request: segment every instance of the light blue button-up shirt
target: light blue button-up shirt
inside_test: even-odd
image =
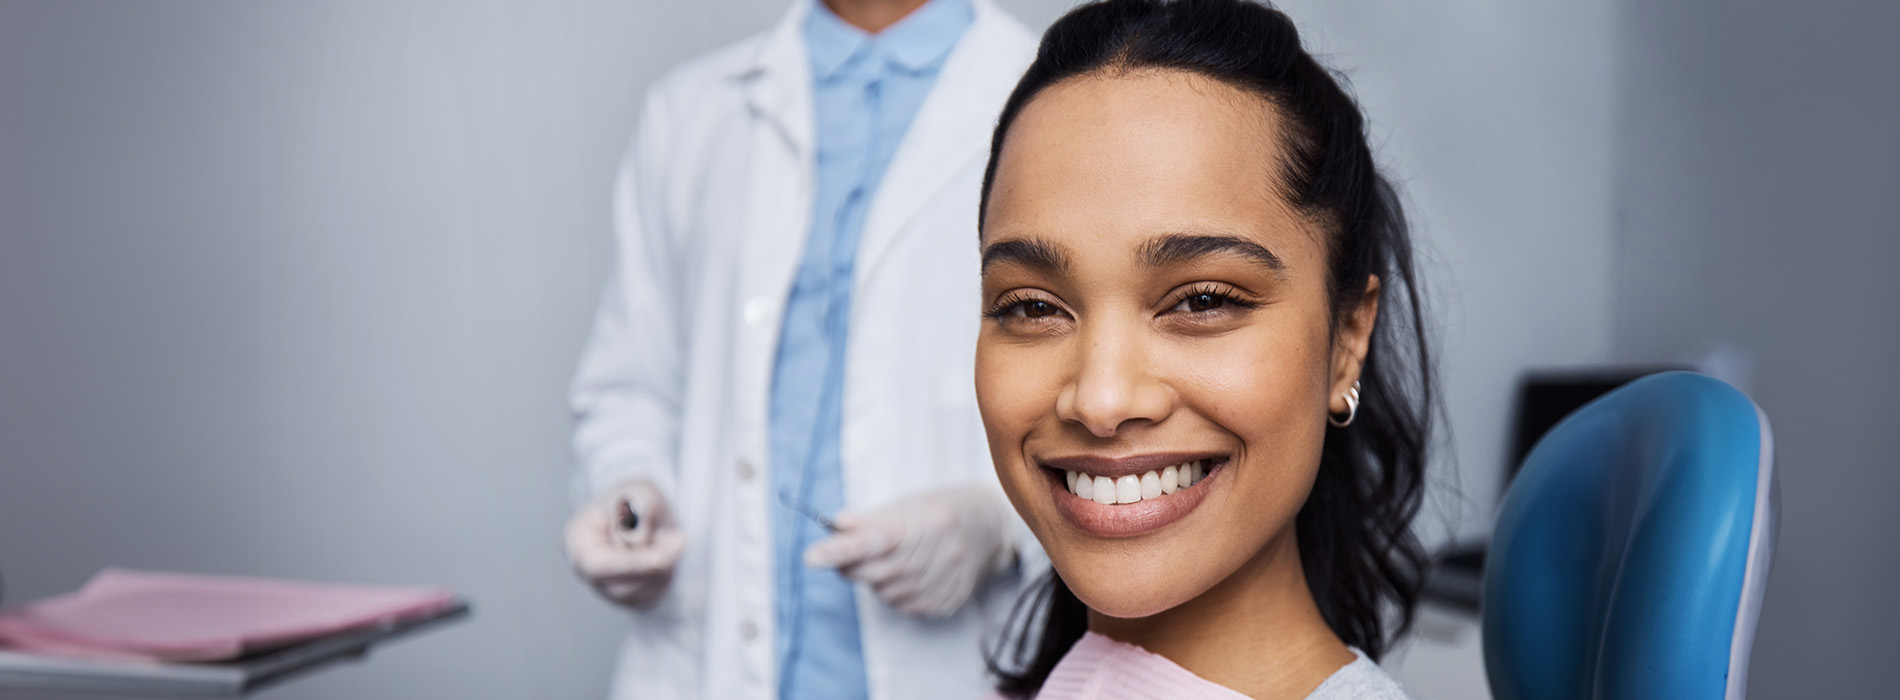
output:
[[[810,236],[787,303],[774,369],[769,417],[771,483],[777,494],[772,522],[775,553],[777,637],[781,699],[864,698],[868,695],[858,616],[851,584],[833,569],[806,569],[801,559],[804,549],[829,533],[780,501],[802,502],[825,514],[845,507],[839,447],[845,352],[858,243],[870,202],[904,134],[935,81],[947,54],[975,17],[969,0],[933,0],[874,36],[848,24],[816,0],[804,27],[814,80],[816,140],[816,185]]]

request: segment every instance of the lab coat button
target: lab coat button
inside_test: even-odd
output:
[[[750,620],[745,620],[741,627],[741,634],[743,639],[748,642],[756,639],[759,631],[757,624]]]
[[[743,459],[738,461],[736,470],[739,478],[742,482],[749,482],[754,478],[755,470],[750,461]]]
[[[765,296],[759,296],[746,301],[743,308],[743,313],[746,324],[756,327],[763,326],[768,319],[772,304],[772,300]]]

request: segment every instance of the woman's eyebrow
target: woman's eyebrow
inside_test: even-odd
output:
[[[999,241],[984,248],[981,259],[981,270],[986,274],[992,265],[1005,262],[1018,264],[1050,273],[1063,273],[1069,268],[1069,260],[1058,247],[1044,240],[1033,238],[1019,238]]]
[[[1284,272],[1285,266],[1279,257],[1263,246],[1237,236],[1220,234],[1178,233],[1153,238],[1142,245],[1137,252],[1138,259],[1149,266],[1158,267],[1168,266],[1219,254],[1231,254],[1246,257],[1269,269],[1277,276]]]

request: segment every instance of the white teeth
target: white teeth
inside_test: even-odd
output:
[[[1141,498],[1141,478],[1134,475],[1125,475],[1116,479],[1116,502],[1122,504],[1138,502]]]
[[[1105,505],[1125,504],[1158,498],[1193,486],[1204,478],[1208,460],[1197,460],[1138,475],[1128,475],[1112,478],[1065,470],[1064,477],[1068,490],[1077,497]]]

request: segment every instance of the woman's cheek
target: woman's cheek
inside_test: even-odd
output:
[[[976,359],[976,392],[979,411],[998,474],[1006,486],[1012,486],[1021,468],[1021,447],[1029,424],[1025,418],[1031,403],[1019,380],[1025,369],[1021,358],[1012,356],[1021,354],[1002,344],[985,339],[979,341]]]

